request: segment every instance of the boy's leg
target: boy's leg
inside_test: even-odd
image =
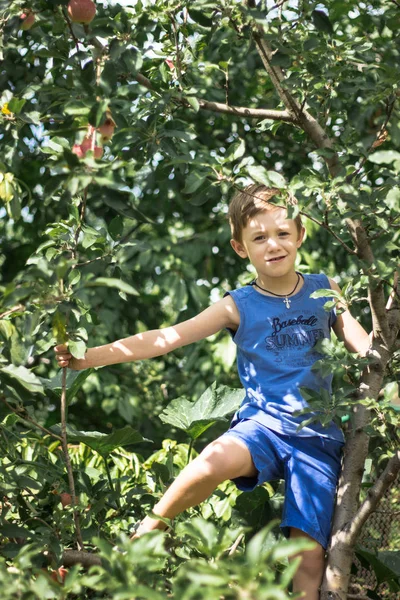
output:
[[[184,510],[198,504],[208,498],[220,483],[226,480],[242,476],[247,477],[254,477],[257,473],[250,452],[243,441],[223,436],[207,446],[200,455],[186,466],[171,485],[161,499],[153,509],[155,514],[172,519]],[[138,537],[143,533],[155,529],[165,530],[166,526],[162,521],[146,517],[142,522],[132,538]]]
[[[301,537],[305,537],[315,542],[317,547],[315,549],[301,552],[289,559],[291,562],[296,556],[301,556],[302,560],[293,579],[293,592],[305,592],[304,600],[319,600],[320,597],[319,590],[322,580],[325,566],[325,549],[308,534],[296,528],[290,527],[290,538]]]

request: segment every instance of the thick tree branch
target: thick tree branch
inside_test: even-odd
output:
[[[98,555],[87,552],[71,550],[65,550],[63,553],[62,562],[65,567],[70,567],[80,563],[83,567],[88,568],[94,565],[102,565],[101,559]]]
[[[256,108],[240,107],[217,102],[209,101],[203,99],[197,98],[201,109],[221,113],[242,117],[261,119],[279,120],[285,122],[296,124],[298,123],[294,114],[287,110],[260,109]],[[134,77],[138,83],[151,91],[156,91],[150,80],[141,74],[137,72]],[[182,98],[182,103],[189,108],[190,105]]]
[[[400,281],[399,270],[394,273],[394,279],[393,288],[388,300],[386,307],[386,309],[388,316],[388,321],[390,340],[390,344],[392,348],[395,344],[400,328]]]
[[[369,241],[367,234],[360,220],[347,219],[347,224],[355,242],[357,250],[357,254],[362,261],[366,264],[365,272],[369,278],[369,295],[372,319],[374,335],[377,338],[381,338],[387,347],[390,348],[388,319],[386,309],[386,303],[382,281],[376,281],[369,270],[374,265],[375,259]]]
[[[278,120],[295,124],[297,124],[295,116],[287,110],[282,111],[269,109],[262,109],[232,106],[225,104],[216,102],[212,102],[201,99],[198,99],[201,109],[243,117],[262,119]]]
[[[332,176],[336,176],[340,168],[339,159],[337,153],[333,151],[333,144],[329,136],[314,117],[295,99],[286,87],[284,81],[284,76],[280,67],[271,65],[273,52],[265,38],[263,29],[260,24],[255,24],[253,32],[253,38],[262,61],[281,100],[284,104],[289,112],[295,117],[295,121],[299,124],[305,132],[319,149],[328,149],[332,151],[331,155],[325,158],[330,172]]]

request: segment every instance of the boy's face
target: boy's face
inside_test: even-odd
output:
[[[269,278],[284,277],[294,272],[297,250],[301,245],[304,235],[304,229],[299,232],[293,219],[286,219],[287,213],[283,207],[271,210],[265,210],[250,218],[242,232],[242,241],[231,240],[231,244],[236,253],[243,258],[249,258],[261,279]]]

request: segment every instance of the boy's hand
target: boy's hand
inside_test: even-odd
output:
[[[68,348],[64,343],[55,347],[54,350],[56,355],[56,359],[60,367],[66,367],[73,370],[81,370],[85,368],[83,365],[84,360],[80,360],[75,358],[69,353]]]

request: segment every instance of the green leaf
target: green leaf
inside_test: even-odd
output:
[[[8,108],[11,112],[15,114],[19,114],[21,111],[26,101],[25,99],[18,99],[14,97],[8,104]]]
[[[198,99],[193,96],[186,96],[186,100],[195,111],[196,112],[198,112],[200,108],[200,105]]]
[[[139,51],[133,48],[129,48],[120,56],[128,72],[133,73],[141,69],[143,62],[142,56]]]
[[[231,144],[228,150],[224,157],[224,163],[232,162],[237,160],[243,156],[245,152],[245,143],[243,139],[241,139]]]
[[[115,242],[116,241],[121,237],[123,231],[124,225],[124,221],[122,217],[118,215],[114,217],[108,225],[108,232]]]
[[[281,189],[285,188],[287,184],[286,183],[285,178],[280,174],[274,171],[267,171],[268,177],[272,185],[277,188]]]
[[[331,22],[327,14],[320,10],[314,10],[312,13],[312,18],[314,26],[320,31],[325,32],[323,33],[333,34],[333,27]]]
[[[398,578],[399,573],[392,569],[393,565],[398,572],[399,566],[399,561],[390,561],[390,567],[381,560],[379,556],[361,547],[357,547],[355,553],[357,558],[360,560],[361,564],[369,570],[373,569],[378,583],[379,585],[390,580]]]
[[[113,278],[108,278],[100,277],[93,281],[89,281],[85,283],[85,287],[102,287],[102,286],[119,289],[121,291],[134,296],[139,296],[139,292],[129,284],[119,279]]]
[[[215,381],[202,395],[197,401],[191,402],[184,397],[173,400],[164,411],[160,414],[160,418],[164,423],[168,423],[185,431],[192,439],[196,439],[201,435],[212,425],[218,421],[226,421],[226,416],[233,413],[239,406],[244,397],[244,391],[241,389],[232,389],[223,385],[217,388]]]
[[[292,65],[292,60],[291,56],[290,56],[285,53],[278,51],[276,52],[275,52],[271,60],[270,64],[273,66],[279,66],[283,68],[288,68]]]
[[[88,116],[89,123],[95,127],[99,127],[103,120],[104,120],[104,116],[109,104],[109,99],[104,99],[99,102],[94,103],[90,110],[89,117]]]
[[[247,170],[248,174],[255,182],[263,184],[270,188],[271,182],[269,178],[268,171],[263,167],[259,165],[258,166],[254,165],[248,165]]]
[[[67,437],[69,442],[76,443],[84,443],[104,457],[108,455],[116,449],[120,447],[146,442],[151,442],[151,440],[145,438],[137,431],[128,425],[121,429],[115,431],[109,434],[98,432],[87,432],[79,431],[68,425],[67,426]],[[53,432],[59,435],[61,430],[58,425],[51,428]]]
[[[334,297],[338,299],[342,299],[342,295],[338,292],[336,290],[328,289],[324,289],[322,288],[317,290],[310,294],[310,298],[315,298],[315,299],[323,297]]]
[[[197,10],[193,9],[195,8],[190,7],[189,10],[190,17],[197,23],[203,27],[207,28],[211,28],[213,25],[213,20],[212,18],[205,15],[203,11]]]
[[[33,372],[22,366],[16,367],[13,365],[9,365],[0,369],[0,379],[11,386],[16,383],[20,385],[27,390],[33,393],[44,395],[44,390],[41,380]]]
[[[10,538],[16,538],[16,537],[25,539],[33,536],[32,535],[31,532],[27,529],[19,526],[13,523],[6,523],[0,527],[0,531],[5,537]]]
[[[195,192],[206,180],[206,173],[201,171],[192,171],[187,177],[185,186],[181,193],[187,194],[191,194]]]
[[[368,158],[369,161],[376,164],[388,164],[400,159],[400,152],[392,150],[381,150],[371,154]]]
[[[67,368],[66,383],[66,394],[67,406],[82,387],[85,381],[90,374],[94,372],[94,369],[89,368],[81,371],[74,371]],[[48,396],[59,404],[61,400],[62,386],[62,368],[53,379],[38,378],[41,382]]]
[[[65,114],[73,116],[86,116],[90,114],[91,108],[86,103],[76,100],[72,100],[74,101],[67,102],[64,106],[63,110]]]
[[[86,351],[86,347],[87,347],[85,342],[81,340],[74,340],[70,339],[68,342],[68,348],[73,357],[74,357],[78,359],[83,359],[85,356]]]

